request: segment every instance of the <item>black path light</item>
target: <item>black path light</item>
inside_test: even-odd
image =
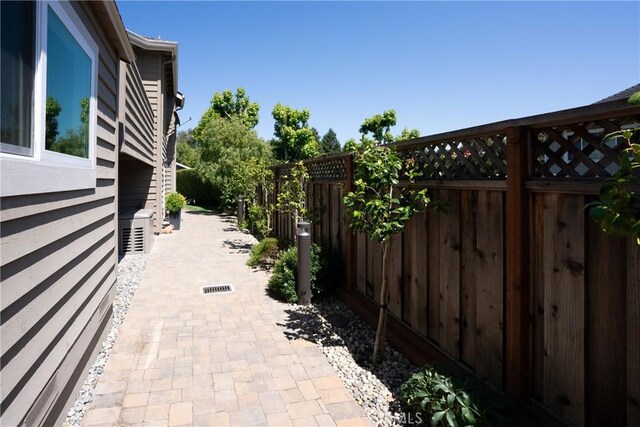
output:
[[[298,304],[303,305],[308,305],[311,299],[310,278],[311,257],[310,254],[311,246],[310,223],[305,221],[300,221],[297,225],[297,271],[296,290],[298,298]]]

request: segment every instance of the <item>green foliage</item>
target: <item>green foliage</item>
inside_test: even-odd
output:
[[[213,121],[217,119],[221,119],[231,121],[237,121],[252,130],[258,124],[259,118],[259,104],[255,102],[250,102],[249,98],[243,88],[237,88],[235,95],[228,89],[221,92],[216,92],[211,100],[209,109],[206,110],[193,132],[194,136],[198,141],[203,137],[203,133],[206,127]]]
[[[271,265],[276,260],[278,252],[278,241],[276,238],[268,237],[262,240],[251,248],[251,252],[250,257],[246,264],[253,267],[261,265],[266,266]]]
[[[270,234],[271,230],[271,225],[270,221],[271,215],[271,211],[266,207],[256,202],[253,203],[248,206],[247,227],[252,233],[256,233],[261,236],[266,236]]]
[[[307,170],[302,161],[298,161],[291,169],[289,173],[282,176],[284,182],[277,197],[276,208],[282,213],[289,213],[295,226],[300,219],[305,217],[307,213],[306,208],[306,200],[305,185],[309,178]]]
[[[640,105],[640,91],[638,92],[633,93],[628,100],[628,103],[632,105]]]
[[[187,131],[180,131],[177,136],[176,142],[177,142],[176,148],[177,154],[177,162],[194,168],[200,160],[200,155],[197,142],[193,135],[192,129]]]
[[[314,157],[319,154],[318,142],[313,131],[308,124],[310,113],[307,109],[299,110],[277,103],[273,110],[272,114],[274,121],[274,134],[275,138],[272,143],[273,153],[276,159],[287,162],[301,160]]]
[[[408,128],[404,128],[401,133],[401,134],[396,137],[396,141],[401,141],[413,139],[421,137],[420,136],[420,131],[417,129],[413,129],[409,130]]]
[[[46,133],[45,137],[46,143],[45,145],[48,150],[53,144],[55,142],[59,132],[58,129],[59,124],[58,121],[58,117],[62,109],[61,105],[59,103],[54,97],[48,96],[46,100]]]
[[[396,113],[394,109],[384,111],[381,115],[379,114],[365,120],[360,128],[360,132],[365,136],[371,134],[376,141],[381,144],[384,144],[393,142],[393,136],[390,131],[390,128],[396,124]]]
[[[344,198],[345,207],[350,216],[350,225],[353,230],[364,233],[371,238],[383,243],[404,228],[406,222],[419,209],[429,204],[430,200],[425,189],[417,190],[410,186],[421,174],[417,169],[414,161],[410,159],[405,162],[400,158],[395,149],[384,146],[378,146],[372,141],[365,139],[362,146],[362,150],[354,155],[355,172],[354,177],[354,191],[349,192]],[[399,187],[400,171],[404,168],[405,177],[410,182],[408,186]]]
[[[266,168],[269,162],[269,148],[262,139],[257,136],[256,132],[244,125],[240,119],[223,120],[218,118],[209,122],[201,131],[201,138],[198,142],[200,150],[200,161],[196,167],[198,174],[215,187],[220,188],[223,207],[230,209],[234,209],[238,197],[250,198],[253,193],[266,173]]]
[[[636,190],[640,184],[640,144],[632,143],[633,133],[639,129],[630,129],[613,133],[604,138],[603,143],[614,138],[622,138],[626,140],[627,146],[619,155],[619,164],[620,168],[613,177],[607,180],[600,189],[599,200],[588,205],[591,218],[601,226],[606,233],[618,235],[631,236],[639,246],[640,244],[640,193]]]
[[[165,200],[165,206],[168,211],[172,213],[179,212],[186,205],[186,201],[185,197],[181,194],[177,192],[171,192],[166,195]]]
[[[358,141],[353,138],[346,140],[343,150],[345,152],[355,152],[359,150],[361,145]]]
[[[188,169],[186,170],[180,170],[176,172],[176,187],[177,191],[185,196],[185,198],[198,204],[212,206],[217,206],[220,202],[220,198],[221,192],[219,188],[211,184],[211,182],[202,180],[201,176],[193,169]]]
[[[341,152],[341,146],[339,141],[335,132],[330,128],[325,135],[321,138],[320,143],[321,151],[326,154],[330,153]]]
[[[481,414],[476,404],[465,391],[455,386],[450,378],[439,373],[431,367],[426,367],[413,375],[402,385],[400,398],[405,408],[419,416],[424,423],[428,423],[432,426],[454,427],[461,426],[474,426],[479,425]]]
[[[294,303],[297,301],[296,287],[297,265],[297,248],[294,246],[283,252],[275,263],[273,274],[270,279],[268,285],[270,290],[275,298],[285,302]],[[311,248],[311,260],[310,277],[312,296],[317,297],[326,293],[332,286],[332,282],[328,282],[321,280],[331,276],[328,271],[329,266],[324,259],[321,248],[314,243]]]

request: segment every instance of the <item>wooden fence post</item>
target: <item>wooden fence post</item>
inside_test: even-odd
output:
[[[275,207],[277,203],[278,195],[279,188],[278,187],[280,172],[280,168],[276,166],[273,170],[274,181],[273,198],[273,203],[274,207],[273,214],[273,235],[279,238],[283,236],[280,235],[281,232],[279,224],[280,218],[280,213]]]
[[[345,230],[345,241],[347,257],[345,261],[346,265],[346,278],[347,290],[350,291],[354,289],[356,285],[355,264],[356,260],[355,253],[355,236],[349,225],[349,221],[347,219]],[[345,185],[345,196],[348,192],[353,191],[354,165],[353,153],[348,153],[345,162],[346,180]],[[339,202],[343,204],[342,200]]]
[[[524,183],[528,177],[529,131],[524,127],[514,127],[507,130],[507,156],[506,229],[506,300],[505,321],[506,333],[505,388],[508,393],[517,397],[523,397],[528,394],[531,374],[529,365],[530,355],[530,283],[528,267],[529,223],[529,202]]]

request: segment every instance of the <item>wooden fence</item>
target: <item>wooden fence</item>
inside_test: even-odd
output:
[[[425,172],[420,185],[428,187],[432,196],[448,204],[448,213],[425,212],[417,214],[392,242],[388,275],[391,290],[389,340],[416,363],[441,362],[468,369],[516,397],[544,424],[640,426],[640,248],[629,239],[604,234],[589,218],[584,206],[595,197],[603,180],[615,173],[622,139],[602,144],[603,135],[640,122],[640,109],[616,101],[466,129],[394,144],[401,154],[415,159]],[[343,253],[348,277],[339,294],[358,314],[375,325],[381,280],[381,247],[364,236],[350,233],[342,198],[352,184],[353,159],[349,154],[337,154],[306,161],[312,179],[307,188],[308,205],[313,215],[313,241]],[[283,215],[275,215],[275,235],[293,238],[292,221]],[[275,167],[277,191],[291,165]]]

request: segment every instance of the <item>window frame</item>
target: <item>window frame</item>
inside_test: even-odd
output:
[[[49,0],[36,3],[36,25],[35,74],[32,116],[32,154],[28,155],[0,152],[0,174],[1,178],[0,195],[6,196],[86,189],[96,187],[97,110],[98,76],[99,47],[70,3]],[[91,60],[91,87],[89,121],[89,142],[88,159],[52,151],[45,149],[47,56],[47,28],[49,8],[54,12]]]

